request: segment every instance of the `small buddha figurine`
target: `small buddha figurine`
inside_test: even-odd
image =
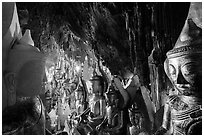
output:
[[[131,107],[131,108],[128,109],[130,121],[131,122],[131,126],[129,127],[129,131],[130,135],[143,135],[147,134],[147,133],[144,127],[145,122],[145,118],[143,114],[139,109],[135,101],[134,103]]]
[[[80,115],[84,110],[84,94],[83,90],[79,85],[79,87],[75,92],[76,105],[77,115]]]
[[[97,128],[97,130],[101,130],[101,134],[107,134],[112,135],[121,134],[122,130],[120,129],[123,128],[124,124],[123,125],[124,121],[123,116],[123,111],[119,105],[119,95],[120,93],[117,88],[113,83],[109,89],[109,90],[106,94],[107,101],[106,112],[106,116],[102,124],[100,124]]]
[[[156,134],[163,134],[186,135],[191,135],[202,134],[202,31],[201,17],[198,16],[202,14],[201,9],[202,3],[191,3],[189,13],[186,21],[182,31],[176,43],[174,48],[167,53],[167,58],[164,64],[165,71],[170,80],[178,92],[179,93],[169,96],[164,107],[163,123],[161,128],[157,130]]]

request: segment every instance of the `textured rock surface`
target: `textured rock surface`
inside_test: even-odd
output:
[[[57,44],[65,49],[70,46],[70,39],[72,33],[83,41],[87,41],[89,46],[98,51],[105,61],[113,73],[120,73],[120,68],[128,67],[133,71],[135,67],[141,78],[144,84],[149,83],[148,57],[154,47],[158,49],[158,54],[153,57],[154,62],[158,64],[162,64],[165,57],[165,52],[171,49],[180,32],[187,14],[189,3],[115,3],[109,2],[111,3],[17,3],[19,13],[24,22],[28,19],[27,23],[22,23],[22,28],[30,28],[36,45],[42,50],[46,45],[48,49],[50,45],[46,43],[50,38],[50,36],[54,36]],[[26,15],[27,11],[30,16]]]

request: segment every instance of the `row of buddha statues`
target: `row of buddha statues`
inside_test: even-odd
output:
[[[84,101],[83,103],[84,98],[83,96],[85,92],[82,90],[78,90],[76,93],[77,104],[76,106],[78,111],[78,115],[73,119],[78,121],[75,126],[72,135],[108,135],[133,134],[131,135],[138,134],[149,134],[145,127],[146,117],[145,119],[143,112],[139,108],[135,101],[129,108],[123,105],[125,100],[113,80],[110,86],[105,90],[104,80],[102,76],[96,75],[91,79],[92,83],[92,92],[89,97],[88,102],[88,107],[84,108]],[[115,77],[116,80],[116,82],[119,78]]]

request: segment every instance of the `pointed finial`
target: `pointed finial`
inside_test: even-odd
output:
[[[174,48],[166,53],[168,58],[176,57],[193,53],[201,53],[202,51],[202,30],[200,27],[200,26],[202,27],[202,21],[201,23],[202,15],[202,7],[202,3],[191,3],[189,10],[188,16],[185,22],[185,24],[176,43]]]
[[[32,39],[30,30],[28,29],[27,29],[24,34],[22,38],[20,39],[19,43],[22,44],[34,46],[34,43]]]

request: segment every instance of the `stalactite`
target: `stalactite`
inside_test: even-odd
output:
[[[131,61],[131,65],[133,69],[134,67],[134,55],[133,57],[134,51],[132,50],[134,46],[133,42],[132,38],[133,40],[132,35],[132,29],[130,27],[130,21],[131,21],[129,16],[127,12],[124,13],[125,17],[125,20],[126,30],[128,33],[127,32],[128,36],[128,40],[129,52],[130,57],[129,57]]]

